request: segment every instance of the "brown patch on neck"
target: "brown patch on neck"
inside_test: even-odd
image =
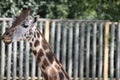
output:
[[[45,55],[44,54],[42,50],[43,49],[40,49],[37,54],[37,59],[38,63],[41,61],[41,57]]]
[[[51,50],[52,50],[49,44],[46,40],[43,34],[39,31],[39,33],[42,38],[41,43],[43,47],[45,50],[49,48]]]
[[[65,73],[65,71],[62,66],[61,69],[67,79],[70,80],[69,76],[68,75],[66,71]]]
[[[46,56],[51,64],[53,63],[54,59],[54,54],[52,52],[48,52],[47,54],[46,52]]]
[[[30,43],[30,47],[32,47],[32,43]]]
[[[36,47],[40,45],[39,39],[38,41],[37,39],[34,43],[34,47]]]
[[[37,55],[37,51],[35,50],[33,50],[33,54],[36,56]]]
[[[53,67],[50,71],[50,78],[53,80],[57,80],[57,73]],[[61,80],[61,79],[60,78],[60,80]]]
[[[34,38],[36,38],[36,32],[34,32]]]
[[[45,58],[43,62],[43,63],[46,67],[50,65],[49,64],[47,60]]]
[[[40,35],[38,31],[37,33],[37,37],[40,38]]]
[[[61,72],[59,72],[59,78],[60,80],[64,80],[64,74]]]
[[[44,71],[45,69],[46,68],[44,64],[41,65],[41,66]]]
[[[42,38],[42,43],[41,41],[42,46],[45,50],[49,48],[46,41],[43,39]]]
[[[41,71],[43,76],[45,80],[49,80],[47,73],[46,73],[42,71]]]
[[[34,41],[34,38],[32,38],[32,41]]]

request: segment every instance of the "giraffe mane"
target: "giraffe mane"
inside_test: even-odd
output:
[[[20,14],[14,22],[13,22],[11,27],[14,27],[18,25],[27,18],[30,14],[30,8],[24,7],[23,7]]]

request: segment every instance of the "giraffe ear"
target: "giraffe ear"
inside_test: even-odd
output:
[[[39,15],[38,15],[34,17],[34,19],[33,23],[36,23],[38,21],[39,17]]]

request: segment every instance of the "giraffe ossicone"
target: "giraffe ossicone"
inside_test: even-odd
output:
[[[15,17],[11,26],[2,36],[2,40],[3,40],[5,44],[9,44],[15,41],[25,40],[28,41],[32,50],[38,64],[41,70],[43,76],[45,80],[70,80],[69,76],[68,75],[63,68],[61,64],[56,58],[54,54],[51,49],[50,45],[49,45],[44,37],[44,36],[39,30],[37,27],[37,22],[39,17],[38,16],[32,17],[30,15],[30,8],[23,8],[19,16]]]

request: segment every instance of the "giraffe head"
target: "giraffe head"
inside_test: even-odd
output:
[[[2,40],[3,40],[5,44],[10,44],[11,42],[23,40],[28,40],[33,37],[34,32],[36,28],[38,17],[39,19],[39,16],[35,16],[33,19],[30,15],[29,17],[30,11],[30,9],[28,8],[23,8],[21,12],[20,16],[14,17],[13,20],[11,27],[2,35]]]

